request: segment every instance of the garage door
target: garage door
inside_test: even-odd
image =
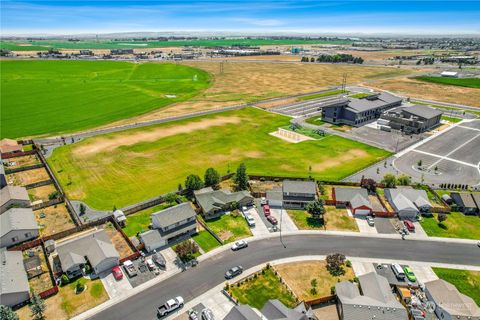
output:
[[[356,209],[354,212],[355,215],[364,216],[368,215],[370,214],[370,210],[364,209]]]

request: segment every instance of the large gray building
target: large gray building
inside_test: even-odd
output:
[[[388,121],[388,126],[394,129],[399,130],[408,134],[417,134],[428,130],[439,125],[443,112],[437,109],[423,105],[415,105],[408,107],[400,107],[387,111],[382,114],[381,119]]]
[[[360,126],[373,121],[379,118],[383,112],[394,107],[400,106],[402,102],[401,98],[388,93],[383,92],[374,94],[361,98],[349,98],[331,105],[322,107],[322,120],[335,124],[344,124],[354,126]]]

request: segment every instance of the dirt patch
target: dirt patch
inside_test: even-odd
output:
[[[352,149],[347,153],[345,153],[317,164],[314,164],[312,167],[313,171],[320,171],[331,168],[335,167],[345,162],[348,162],[354,160],[355,158],[359,158],[368,156],[368,154],[365,150],[357,149]]]
[[[9,174],[6,176],[9,184],[20,186],[24,186],[42,181],[51,180],[45,168],[36,169],[25,171]]]
[[[36,155],[29,155],[27,156],[17,157],[9,159],[4,160],[5,164],[6,162],[5,168],[7,169],[11,169],[23,167],[33,165],[40,164],[40,160],[38,159]]]
[[[120,255],[120,259],[127,257],[133,254],[134,252],[130,247],[125,239],[118,230],[116,230],[114,226],[110,223],[106,223],[102,227],[105,231],[109,237],[111,239],[112,243],[119,254]]]
[[[144,130],[133,133],[127,133],[116,135],[112,138],[101,138],[95,139],[93,143],[79,146],[73,150],[73,154],[78,157],[83,157],[100,152],[109,152],[121,146],[130,146],[142,142],[152,142],[166,137],[184,133],[190,133],[197,130],[201,130],[216,126],[221,126],[227,124],[234,124],[239,123],[241,119],[239,117],[231,116],[229,117],[218,117],[211,119],[202,119],[201,121],[191,122],[184,124],[165,127],[159,127],[148,130]]]
[[[48,184],[50,185],[47,185],[27,190],[29,195],[32,202],[40,200],[44,202],[49,201],[49,195],[56,191],[56,189],[53,184]]]
[[[37,223],[40,228],[40,233],[42,236],[46,236],[58,233],[76,227],[71,217],[64,204],[59,204],[57,205],[48,207],[34,211]]]
[[[222,231],[218,233],[219,238],[223,241],[225,241],[229,239],[235,235],[230,231],[228,230],[222,230]]]

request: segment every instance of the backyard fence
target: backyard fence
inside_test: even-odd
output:
[[[34,205],[31,205],[30,208],[35,211],[36,210],[42,209],[47,207],[56,205],[62,203],[63,203],[63,198],[60,196],[59,198],[51,200]]]
[[[205,222],[198,218],[197,217],[197,222],[208,232],[218,241],[223,245],[224,243],[224,241],[218,237],[218,235],[210,229],[206,223],[203,223]]]
[[[318,298],[307,300],[304,301],[305,304],[311,307],[311,306],[323,303],[332,301],[336,301],[337,296],[335,295],[328,295],[330,296],[326,296]]]
[[[10,174],[18,172],[26,171],[41,168],[45,166],[42,164],[34,164],[36,165],[31,165],[17,168],[9,169],[5,169],[5,174]]]
[[[36,150],[31,150],[22,152],[6,153],[2,153],[1,156],[2,159],[9,159],[24,156],[36,154]]]
[[[55,285],[55,286],[51,288],[40,293],[39,292],[39,296],[43,299],[45,299],[56,294],[59,291],[58,286]]]
[[[41,181],[30,184],[24,186],[27,190],[30,189],[36,188],[38,187],[47,185],[52,184],[52,180],[43,180],[45,181]]]

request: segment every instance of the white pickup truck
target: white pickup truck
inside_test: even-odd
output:
[[[177,296],[176,298],[166,301],[165,304],[161,305],[157,310],[159,316],[162,317],[174,311],[183,307],[184,305],[184,301],[182,297],[181,296]]]

